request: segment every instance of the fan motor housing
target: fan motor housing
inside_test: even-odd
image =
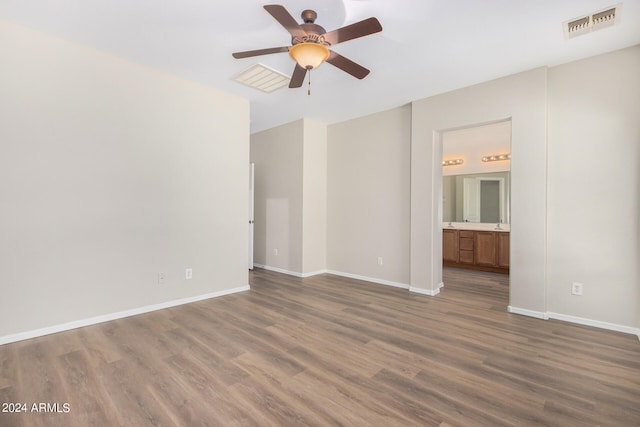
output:
[[[326,33],[326,30],[321,26],[317,24],[311,23],[305,23],[300,25],[300,26],[305,32],[315,34],[321,35]]]
[[[299,26],[305,31],[306,35],[301,37],[292,37],[292,45],[303,43],[314,43],[321,44],[326,46],[330,45],[324,39],[323,35],[327,32],[322,26],[316,24],[310,23],[306,23]]]

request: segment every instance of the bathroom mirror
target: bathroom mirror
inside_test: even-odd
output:
[[[443,222],[451,222],[490,223],[510,223],[509,196],[510,192],[510,172],[501,172],[443,176]]]

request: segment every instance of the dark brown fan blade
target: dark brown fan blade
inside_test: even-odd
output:
[[[330,50],[330,57],[325,61],[338,68],[359,79],[362,79],[367,76],[371,71],[345,57]]]
[[[382,27],[380,23],[376,18],[372,17],[364,20],[329,32],[324,35],[324,40],[333,45],[382,31]]]
[[[263,49],[253,50],[249,51],[237,52],[233,53],[232,56],[237,59],[257,56],[271,54],[275,53],[288,52],[289,48],[288,46],[282,46],[284,47],[279,47]]]
[[[306,35],[306,32],[302,29],[298,23],[282,5],[275,5],[263,5],[264,9],[274,17],[292,36],[297,37],[302,37]]]
[[[305,75],[306,77],[307,70],[296,63],[292,76],[290,81],[289,88],[297,88],[301,87],[304,81]]]

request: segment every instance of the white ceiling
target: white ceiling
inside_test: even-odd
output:
[[[289,45],[291,36],[261,7],[276,1],[242,0],[0,0],[0,17],[37,30],[85,45],[247,98],[251,104],[251,131],[255,132],[304,117],[330,124],[399,106],[418,99],[541,66],[551,66],[634,45],[640,43],[640,0],[623,0],[619,25],[568,40],[563,37],[562,22],[616,5],[616,0],[295,0],[278,0],[297,19],[304,8],[318,11],[317,23],[328,31],[373,16],[377,17],[383,26],[383,32],[335,46],[333,50],[372,70],[364,80],[356,79],[329,64],[324,64],[312,73],[312,95],[307,97],[306,82],[301,89],[283,88],[268,95],[230,80],[238,73],[258,62],[290,75],[294,64],[286,53],[238,60],[232,58],[231,52]]]

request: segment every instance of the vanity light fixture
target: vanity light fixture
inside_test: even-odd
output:
[[[483,156],[482,158],[482,162],[502,161],[506,160],[510,160],[511,156],[508,152],[507,154],[500,154]]]
[[[453,159],[451,160],[443,160],[442,165],[445,166],[459,165],[463,164],[463,159]]]

